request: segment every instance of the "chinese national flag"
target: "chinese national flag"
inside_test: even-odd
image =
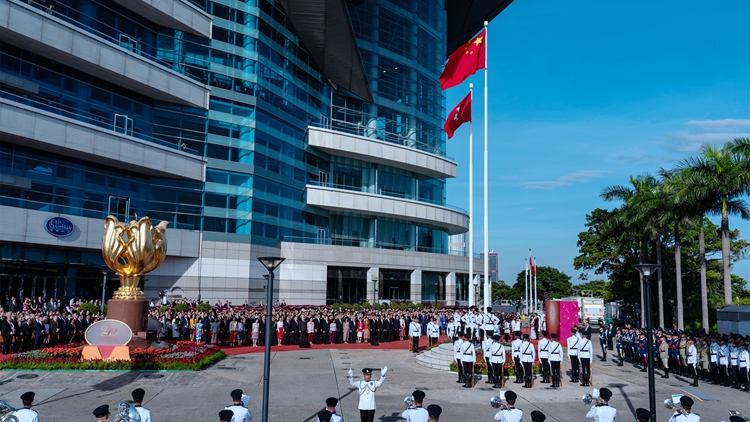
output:
[[[452,138],[455,131],[464,123],[472,120],[471,107],[471,93],[469,93],[450,113],[444,125],[444,129],[448,135],[448,139]]]
[[[459,85],[478,70],[485,69],[485,30],[451,54],[445,67],[439,79],[443,90]]]

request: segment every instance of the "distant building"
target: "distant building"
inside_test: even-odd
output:
[[[490,251],[488,255],[489,259],[489,270],[490,282],[494,283],[499,280],[498,275],[498,255],[495,251]],[[484,259],[484,253],[479,253],[481,259]]]

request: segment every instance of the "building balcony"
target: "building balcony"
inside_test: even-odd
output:
[[[205,180],[205,168],[206,162],[202,157],[117,132],[26,105],[0,97],[0,139],[72,157],[128,169],[141,173],[155,176],[200,181]]]
[[[171,103],[207,109],[210,87],[179,73],[84,29],[32,5],[16,0],[0,1],[0,39],[105,80],[128,89],[142,93],[153,99]]]
[[[195,5],[185,0],[114,0],[115,2],[153,22],[164,27],[171,28],[207,38],[211,38],[212,30],[212,17],[208,14],[200,9]]]
[[[365,214],[388,217],[428,224],[444,228],[449,235],[467,232],[469,223],[469,217],[466,211],[456,207],[428,203],[411,199],[382,195],[365,191],[351,191],[334,185],[322,186],[315,184],[307,184],[306,189],[306,204],[330,210]]]
[[[402,169],[434,178],[455,178],[457,173],[457,163],[445,156],[419,149],[405,141],[401,144],[332,129],[309,126],[308,131],[308,141],[309,145],[332,155],[350,158],[389,166]]]

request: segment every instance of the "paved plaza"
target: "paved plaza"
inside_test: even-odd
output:
[[[330,349],[315,348],[272,353],[270,421],[314,421],[327,396],[341,397],[341,412],[345,421],[359,421],[357,392],[348,384],[346,373],[351,367],[359,380],[361,367],[388,367],[387,380],[377,393],[376,421],[398,421],[404,408],[403,399],[415,389],[426,391],[425,404],[439,404],[444,412],[441,421],[492,421],[496,411],[488,402],[499,391],[488,388],[482,378],[474,389],[461,388],[454,373],[420,367],[408,350],[350,349]],[[101,403],[115,406],[118,401],[129,399],[131,390],[140,387],[146,390],[145,406],[151,409],[156,421],[218,421],[217,413],[230,402],[229,391],[239,387],[251,396],[249,407],[256,420],[260,420],[263,380],[263,353],[234,355],[206,370],[198,372],[125,373],[41,372],[0,372],[0,399],[20,408],[20,394],[30,390],[36,392],[36,408],[42,420],[67,421],[95,420],[90,412]],[[678,375],[663,381],[657,373],[657,420],[666,422],[671,414],[661,403],[672,394],[690,394],[697,401],[693,409],[706,421],[729,420],[728,410],[738,410],[750,416],[750,393],[706,384],[695,389],[687,387],[688,381]],[[566,376],[563,388],[553,389],[537,382],[532,390],[520,388],[520,384],[507,384],[519,397],[517,406],[524,411],[524,420],[528,422],[530,411],[541,410],[552,421],[584,420],[589,407],[581,403],[581,396],[592,389],[569,384]],[[635,407],[648,407],[647,380],[646,375],[630,365],[619,367],[612,361],[601,362],[596,358],[592,370],[595,388],[609,387],[614,393],[611,403],[618,411],[618,421],[632,421]]]

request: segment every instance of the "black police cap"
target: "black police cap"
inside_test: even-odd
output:
[[[546,416],[541,412],[536,410],[531,412],[530,417],[531,415],[531,420],[535,422],[543,422],[546,420]]]
[[[426,409],[427,410],[429,415],[432,416],[438,416],[442,413],[442,409],[439,405],[433,404],[429,405]]]
[[[327,410],[321,410],[318,414],[317,416],[319,421],[322,422],[328,422],[330,421],[332,417],[332,413]]]
[[[683,406],[691,407],[694,403],[693,399],[688,396],[683,395],[680,399],[680,404]]]
[[[420,401],[424,399],[426,395],[423,391],[419,390],[415,390],[414,392],[413,390],[412,396],[415,400],[419,400]]]
[[[133,390],[131,394],[134,400],[138,401],[138,399],[143,399],[145,395],[145,390],[141,388],[136,388],[138,389]]]
[[[325,402],[328,407],[334,407],[337,405],[338,401],[338,399],[334,397],[330,397],[326,399]]]
[[[239,399],[242,397],[243,393],[244,392],[240,389],[236,389],[232,391],[231,390],[230,396],[234,399]]]
[[[647,422],[650,421],[651,416],[651,412],[649,410],[642,408],[637,408],[636,411],[636,415],[638,420],[643,422]]]
[[[234,415],[234,412],[226,409],[219,412],[218,415],[220,419],[220,421],[224,422],[228,422],[231,421]]]
[[[515,402],[517,398],[517,394],[511,391],[508,391],[505,393],[505,397],[506,401],[511,402]]]
[[[107,405],[102,405],[98,407],[92,412],[95,417],[98,418],[104,417],[109,415],[109,406]]]
[[[34,392],[27,392],[20,396],[22,401],[25,401],[30,402],[34,400],[35,394]]]

